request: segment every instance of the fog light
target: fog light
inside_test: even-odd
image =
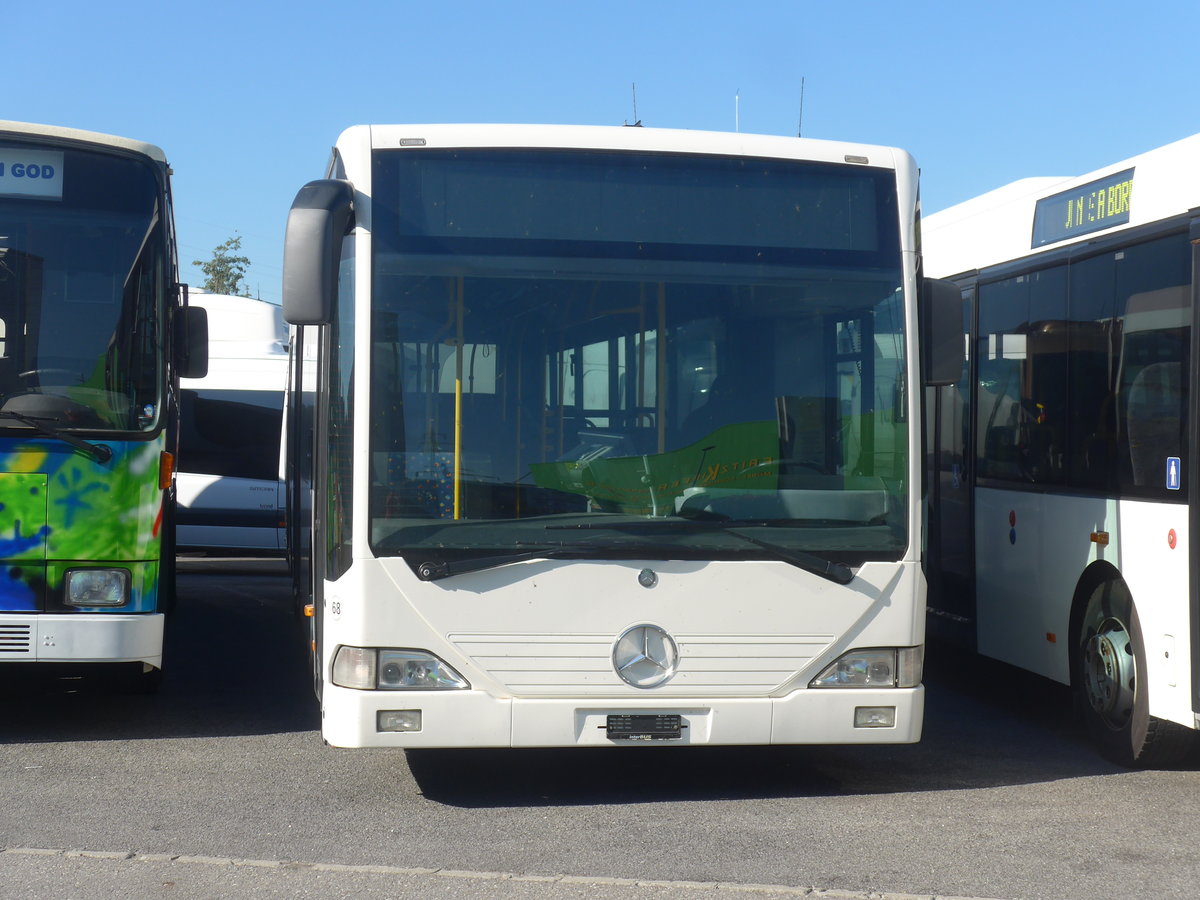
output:
[[[115,607],[125,605],[129,600],[129,572],[125,569],[69,569],[65,575],[65,584],[64,597],[66,603],[73,606],[88,607]]]
[[[377,732],[418,732],[422,730],[422,710],[382,710],[377,713]]]
[[[854,717],[854,728],[888,728],[895,727],[895,718],[896,708],[889,706],[881,707],[856,707]]]

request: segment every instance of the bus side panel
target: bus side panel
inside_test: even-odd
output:
[[[1116,529],[1115,504],[1103,498],[1055,495],[1031,492],[981,488],[977,491],[975,512],[978,609],[977,637],[979,653],[1015,665],[1065,684],[1070,682],[1070,626],[1071,606],[1077,584],[1087,566],[1100,558],[1118,565],[1114,548],[1102,548],[1091,541],[1091,533]]]
[[[977,493],[977,565],[980,595],[978,637],[980,652],[1066,684],[1070,683],[1070,649],[1077,636],[1070,634],[1071,603],[1087,567],[1099,561],[1114,566],[1128,586],[1139,613],[1148,672],[1150,711],[1154,716],[1190,726],[1194,723],[1189,694],[1190,658],[1188,610],[1170,599],[1186,595],[1189,575],[1187,553],[1187,506],[1178,504],[982,489]],[[1091,540],[1092,533],[1109,535],[1107,547]]]
[[[1176,602],[1176,598],[1187,596],[1189,583],[1188,538],[1188,509],[1186,505],[1123,499],[1117,504],[1121,541],[1115,560],[1134,600],[1142,630],[1148,681],[1154,687],[1149,696],[1151,715],[1195,728],[1190,693],[1191,659],[1189,610],[1186,605]]]

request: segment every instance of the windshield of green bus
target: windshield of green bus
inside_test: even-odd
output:
[[[17,415],[62,428],[89,431],[148,431],[158,426],[161,397],[162,325],[158,310],[166,279],[166,232],[158,179],[150,163],[118,155],[2,140],[0,150],[0,428],[28,431]]]
[[[552,547],[557,555],[645,558],[763,558],[776,546],[846,562],[898,558],[907,544],[906,340],[895,173],[890,170],[759,158],[553,150],[378,151],[373,172],[370,424],[370,542],[375,554],[444,558]],[[349,393],[350,378],[334,375],[334,390]],[[332,417],[351,406],[345,396],[333,400]],[[334,440],[333,469],[345,468]]]

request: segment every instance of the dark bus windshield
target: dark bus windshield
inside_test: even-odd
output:
[[[702,156],[523,150],[377,152],[372,195],[373,266],[370,451],[371,545],[378,554],[494,552],[550,543],[569,552],[677,558],[751,557],[769,552],[718,528],[653,529],[653,542],[634,522],[701,520],[731,524],[780,546],[849,561],[898,558],[907,543],[906,353],[895,173],[866,167]],[[342,337],[333,387],[348,392],[351,355]],[[333,397],[333,431],[350,397]]]
[[[0,141],[0,164],[13,168],[13,160],[36,159],[35,164],[16,163],[24,174],[36,167],[38,178],[0,180],[0,414],[7,412],[52,422],[55,427],[102,431],[148,431],[158,427],[163,331],[158,302],[165,288],[167,239],[159,180],[150,164],[120,155]],[[24,428],[16,419],[0,418],[0,428]]]

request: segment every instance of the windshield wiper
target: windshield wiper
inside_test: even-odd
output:
[[[432,581],[502,566],[512,563],[541,558],[552,558],[571,548],[566,548],[560,545],[543,545],[514,553],[499,555],[489,555],[458,560],[436,561],[422,562],[415,567],[416,575],[423,581]]]
[[[809,553],[784,547],[775,543],[763,541],[755,537],[726,526],[723,531],[775,554],[777,558],[804,570],[843,585],[848,584],[854,579],[854,573],[850,567],[842,563],[837,563]]]
[[[61,441],[79,450],[100,463],[104,463],[110,460],[113,454],[111,448],[103,444],[94,444],[67,433],[47,423],[53,420],[46,420],[11,411],[0,411],[0,418],[12,419],[28,426],[34,430],[44,435]]]
[[[628,558],[648,549],[646,543],[631,543],[622,540],[592,541],[585,544],[575,544],[526,542],[517,540],[512,543],[517,546],[525,546],[529,548],[512,553],[486,555],[454,560],[428,561],[417,564],[414,568],[417,575],[422,581],[432,581],[503,566],[512,563],[540,559],[553,559],[567,557],[592,558],[607,558],[606,554],[615,551],[618,558]],[[673,545],[654,545],[654,549],[660,552],[678,551],[679,546]]]
[[[629,531],[654,531],[687,529],[715,530],[735,537],[772,553],[777,559],[839,584],[848,584],[855,578],[852,569],[847,565],[831,561],[810,553],[785,547],[773,542],[765,541],[741,531],[738,527],[773,526],[784,524],[776,520],[752,521],[730,520],[724,517],[700,518],[685,517],[681,519],[662,519],[620,522],[593,522],[545,526],[547,530],[606,529]]]

